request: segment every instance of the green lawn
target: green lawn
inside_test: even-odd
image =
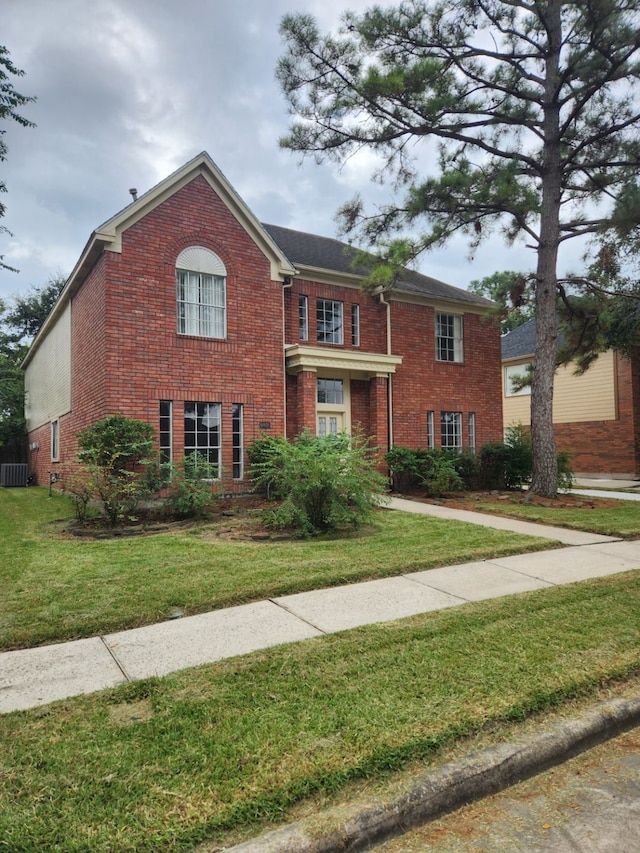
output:
[[[238,542],[206,537],[206,524],[148,537],[97,541],[61,536],[62,520],[71,518],[71,506],[63,495],[49,497],[46,489],[0,489],[0,647],[4,650],[111,632],[164,620],[174,607],[191,614],[285,594],[392,575],[415,570],[549,547],[549,541],[464,524],[387,511],[377,513],[374,526],[344,537],[304,541],[264,542]]]
[[[554,506],[551,500],[548,506],[525,504],[521,495],[515,494],[511,499],[495,500],[481,499],[468,508],[556,526],[590,531],[602,534],[630,538],[640,538],[640,502],[615,500],[613,506],[602,508],[597,506],[589,507],[589,497],[584,498],[584,506],[577,508],[566,508]],[[606,500],[608,495],[603,491],[599,498]],[[580,503],[580,495],[574,495],[575,499]]]
[[[630,573],[473,604],[279,647],[175,674],[0,717],[0,849],[20,853],[144,853],[188,851],[204,840],[209,851],[255,834],[274,823],[380,782],[404,768],[419,769],[479,735],[504,739],[518,722],[593,696],[618,680],[640,675],[640,572]],[[191,613],[285,593],[545,547],[549,541],[420,516],[382,511],[371,528],[346,537],[305,542],[235,542],[206,538],[207,525],[136,539],[97,541],[64,537],[61,532],[71,512],[65,498],[42,489],[0,490],[1,647],[8,648],[106,632],[165,618],[173,606]]]
[[[640,672],[639,623],[640,575],[636,572],[460,607],[290,645],[36,709],[0,716],[0,847],[13,853],[51,851],[98,853],[177,853],[209,838],[213,850],[244,833],[256,834],[272,821],[286,820],[305,801],[347,796],[350,786],[374,785],[382,777],[409,765],[416,771],[472,733],[484,731],[506,738],[505,725],[558,706],[574,697],[588,697],[612,680]]]

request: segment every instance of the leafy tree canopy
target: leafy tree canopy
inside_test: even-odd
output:
[[[24,72],[16,67],[11,61],[9,52],[6,47],[0,45],[0,120],[12,120],[25,127],[34,127],[33,123],[17,112],[19,108],[35,100],[33,97],[23,95],[16,91],[11,78],[23,76]],[[4,137],[5,130],[0,128],[0,162],[6,161],[8,150]],[[3,262],[4,255],[0,255],[0,269],[16,270]],[[5,182],[0,179],[0,193],[6,192],[7,188]],[[6,208],[4,204],[0,201],[0,219],[4,216]],[[0,233],[10,233],[5,226],[0,226]]]
[[[533,493],[556,496],[557,463],[553,433],[552,407],[557,331],[558,290],[570,282],[558,279],[558,252],[565,241],[631,231],[640,225],[640,104],[636,89],[640,74],[640,11],[636,0],[599,0],[595,2],[539,0],[408,0],[388,8],[374,7],[362,14],[346,13],[338,34],[321,34],[313,17],[303,14],[285,16],[280,27],[286,47],[276,71],[294,118],[282,146],[306,155],[342,162],[364,147],[379,156],[378,180],[392,182],[397,197],[373,212],[365,210],[361,197],[346,203],[338,213],[342,228],[398,263],[408,263],[427,248],[443,245],[454,233],[465,234],[472,250],[497,228],[510,243],[520,238],[535,251],[537,262],[533,282],[537,334],[532,399]],[[586,272],[570,278],[575,287],[592,286]],[[393,285],[393,264],[389,266],[388,282]]]
[[[470,282],[468,289],[477,295],[487,297],[496,303],[496,314],[499,319],[502,334],[509,332],[531,319],[535,314],[530,287],[530,277],[522,273],[511,271],[504,271],[495,273],[480,280],[474,280]]]

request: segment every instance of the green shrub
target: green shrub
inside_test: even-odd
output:
[[[531,481],[533,460],[530,432],[519,423],[507,427],[504,443],[492,442],[482,446],[480,453],[480,480],[482,488],[503,489],[520,489]],[[557,453],[558,467],[558,489],[571,489],[573,478],[570,453],[561,450]]]
[[[504,443],[507,450],[505,460],[505,485],[507,489],[517,489],[530,482],[532,471],[532,454],[531,433],[520,424],[509,426],[506,431]]]
[[[406,447],[398,446],[394,446],[385,454],[384,458],[389,468],[392,485],[394,491],[402,491],[416,487],[419,483],[420,467],[420,461],[415,450]]]
[[[560,451],[557,453],[558,469],[558,488],[564,491],[572,488],[574,480],[574,476],[571,464],[571,454],[567,451]]]
[[[154,448],[155,432],[153,427],[145,422],[128,418],[120,414],[113,414],[95,423],[78,434],[79,451],[78,456],[79,461],[85,464],[118,474],[124,471],[134,471],[138,466],[150,464],[155,459]]]
[[[480,488],[496,490],[500,490],[505,488],[505,475],[507,464],[507,459],[508,449],[503,442],[489,442],[480,448],[479,458],[480,462],[479,467],[479,484]]]
[[[248,454],[251,462],[251,476],[255,486],[282,501],[277,507],[264,513],[264,521],[267,526],[278,528],[292,528],[303,535],[313,535],[334,530],[345,525],[356,527],[368,519],[380,501],[380,496],[386,489],[386,480],[375,468],[376,461],[375,451],[359,436],[351,437],[345,434],[317,437],[305,432],[290,442],[282,438],[263,437],[256,446],[251,447]]]
[[[220,481],[216,479],[216,470],[201,454],[199,458],[193,454],[189,454],[184,457],[180,466],[170,466],[166,486],[167,492],[164,502],[165,507],[171,515],[181,518],[198,518],[203,516],[215,497],[220,497]]]
[[[440,498],[447,492],[460,491],[464,488],[464,482],[456,470],[453,459],[447,454],[442,452],[432,451],[431,463],[425,473],[420,475],[420,480],[427,497]]]
[[[278,495],[277,490],[282,478],[277,473],[287,455],[289,443],[285,437],[271,437],[264,433],[260,439],[256,439],[247,447],[247,455],[256,491],[260,491],[268,497],[273,498],[285,497],[283,493]],[[255,476],[258,472],[266,474],[255,479]]]
[[[100,500],[110,524],[114,526],[133,514],[141,500],[150,494],[150,485],[147,478],[147,467],[155,465],[154,441],[155,433],[151,425],[141,421],[127,418],[120,414],[113,414],[99,421],[78,434],[79,448],[78,459],[83,465],[85,476],[81,490],[76,489],[79,501],[77,508],[92,498]]]

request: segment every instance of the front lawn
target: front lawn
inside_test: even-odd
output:
[[[64,535],[64,527],[73,516],[69,501],[58,493],[49,499],[46,488],[0,489],[0,649],[18,648],[107,633],[164,620],[176,607],[186,615],[306,590],[401,574],[406,572],[551,547],[549,541],[471,525],[380,510],[372,527],[340,537],[278,542],[231,541],[215,535],[221,528],[202,523],[144,537],[96,541]]]
[[[607,494],[604,490],[599,498],[594,498],[572,494],[561,495],[555,500],[537,498],[527,503],[526,495],[516,492],[499,496],[485,493],[480,496],[462,495],[456,502],[461,508],[501,515],[556,526],[589,531],[606,535],[634,538],[640,537],[640,502],[607,498]]]
[[[0,716],[0,848],[17,853],[60,851],[67,853],[179,853],[208,838],[212,851],[292,816],[294,807],[317,811],[333,797],[346,797],[352,784],[368,790],[382,778],[408,765],[416,771],[478,731],[508,738],[506,725],[569,702],[574,697],[591,697],[614,679],[640,673],[640,648],[638,632],[639,572],[631,573],[449,609],[387,624],[370,626],[218,663],[27,711]]]

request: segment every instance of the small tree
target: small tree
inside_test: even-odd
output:
[[[345,434],[317,437],[304,433],[291,442],[278,438],[261,440],[259,452],[252,455],[262,460],[253,463],[251,469],[252,478],[257,488],[268,489],[272,496],[282,501],[278,507],[265,513],[265,524],[279,528],[292,527],[304,535],[313,535],[334,530],[343,525],[358,526],[371,516],[386,488],[386,480],[375,468],[377,458],[374,451],[359,436],[351,437]]]
[[[150,490],[147,474],[150,467],[155,465],[154,441],[155,435],[153,427],[145,422],[127,418],[120,414],[114,414],[103,419],[82,431],[78,436],[79,447],[78,460],[84,464],[89,473],[87,487],[93,495],[101,500],[110,523],[114,526],[133,513],[141,499],[149,494]]]

